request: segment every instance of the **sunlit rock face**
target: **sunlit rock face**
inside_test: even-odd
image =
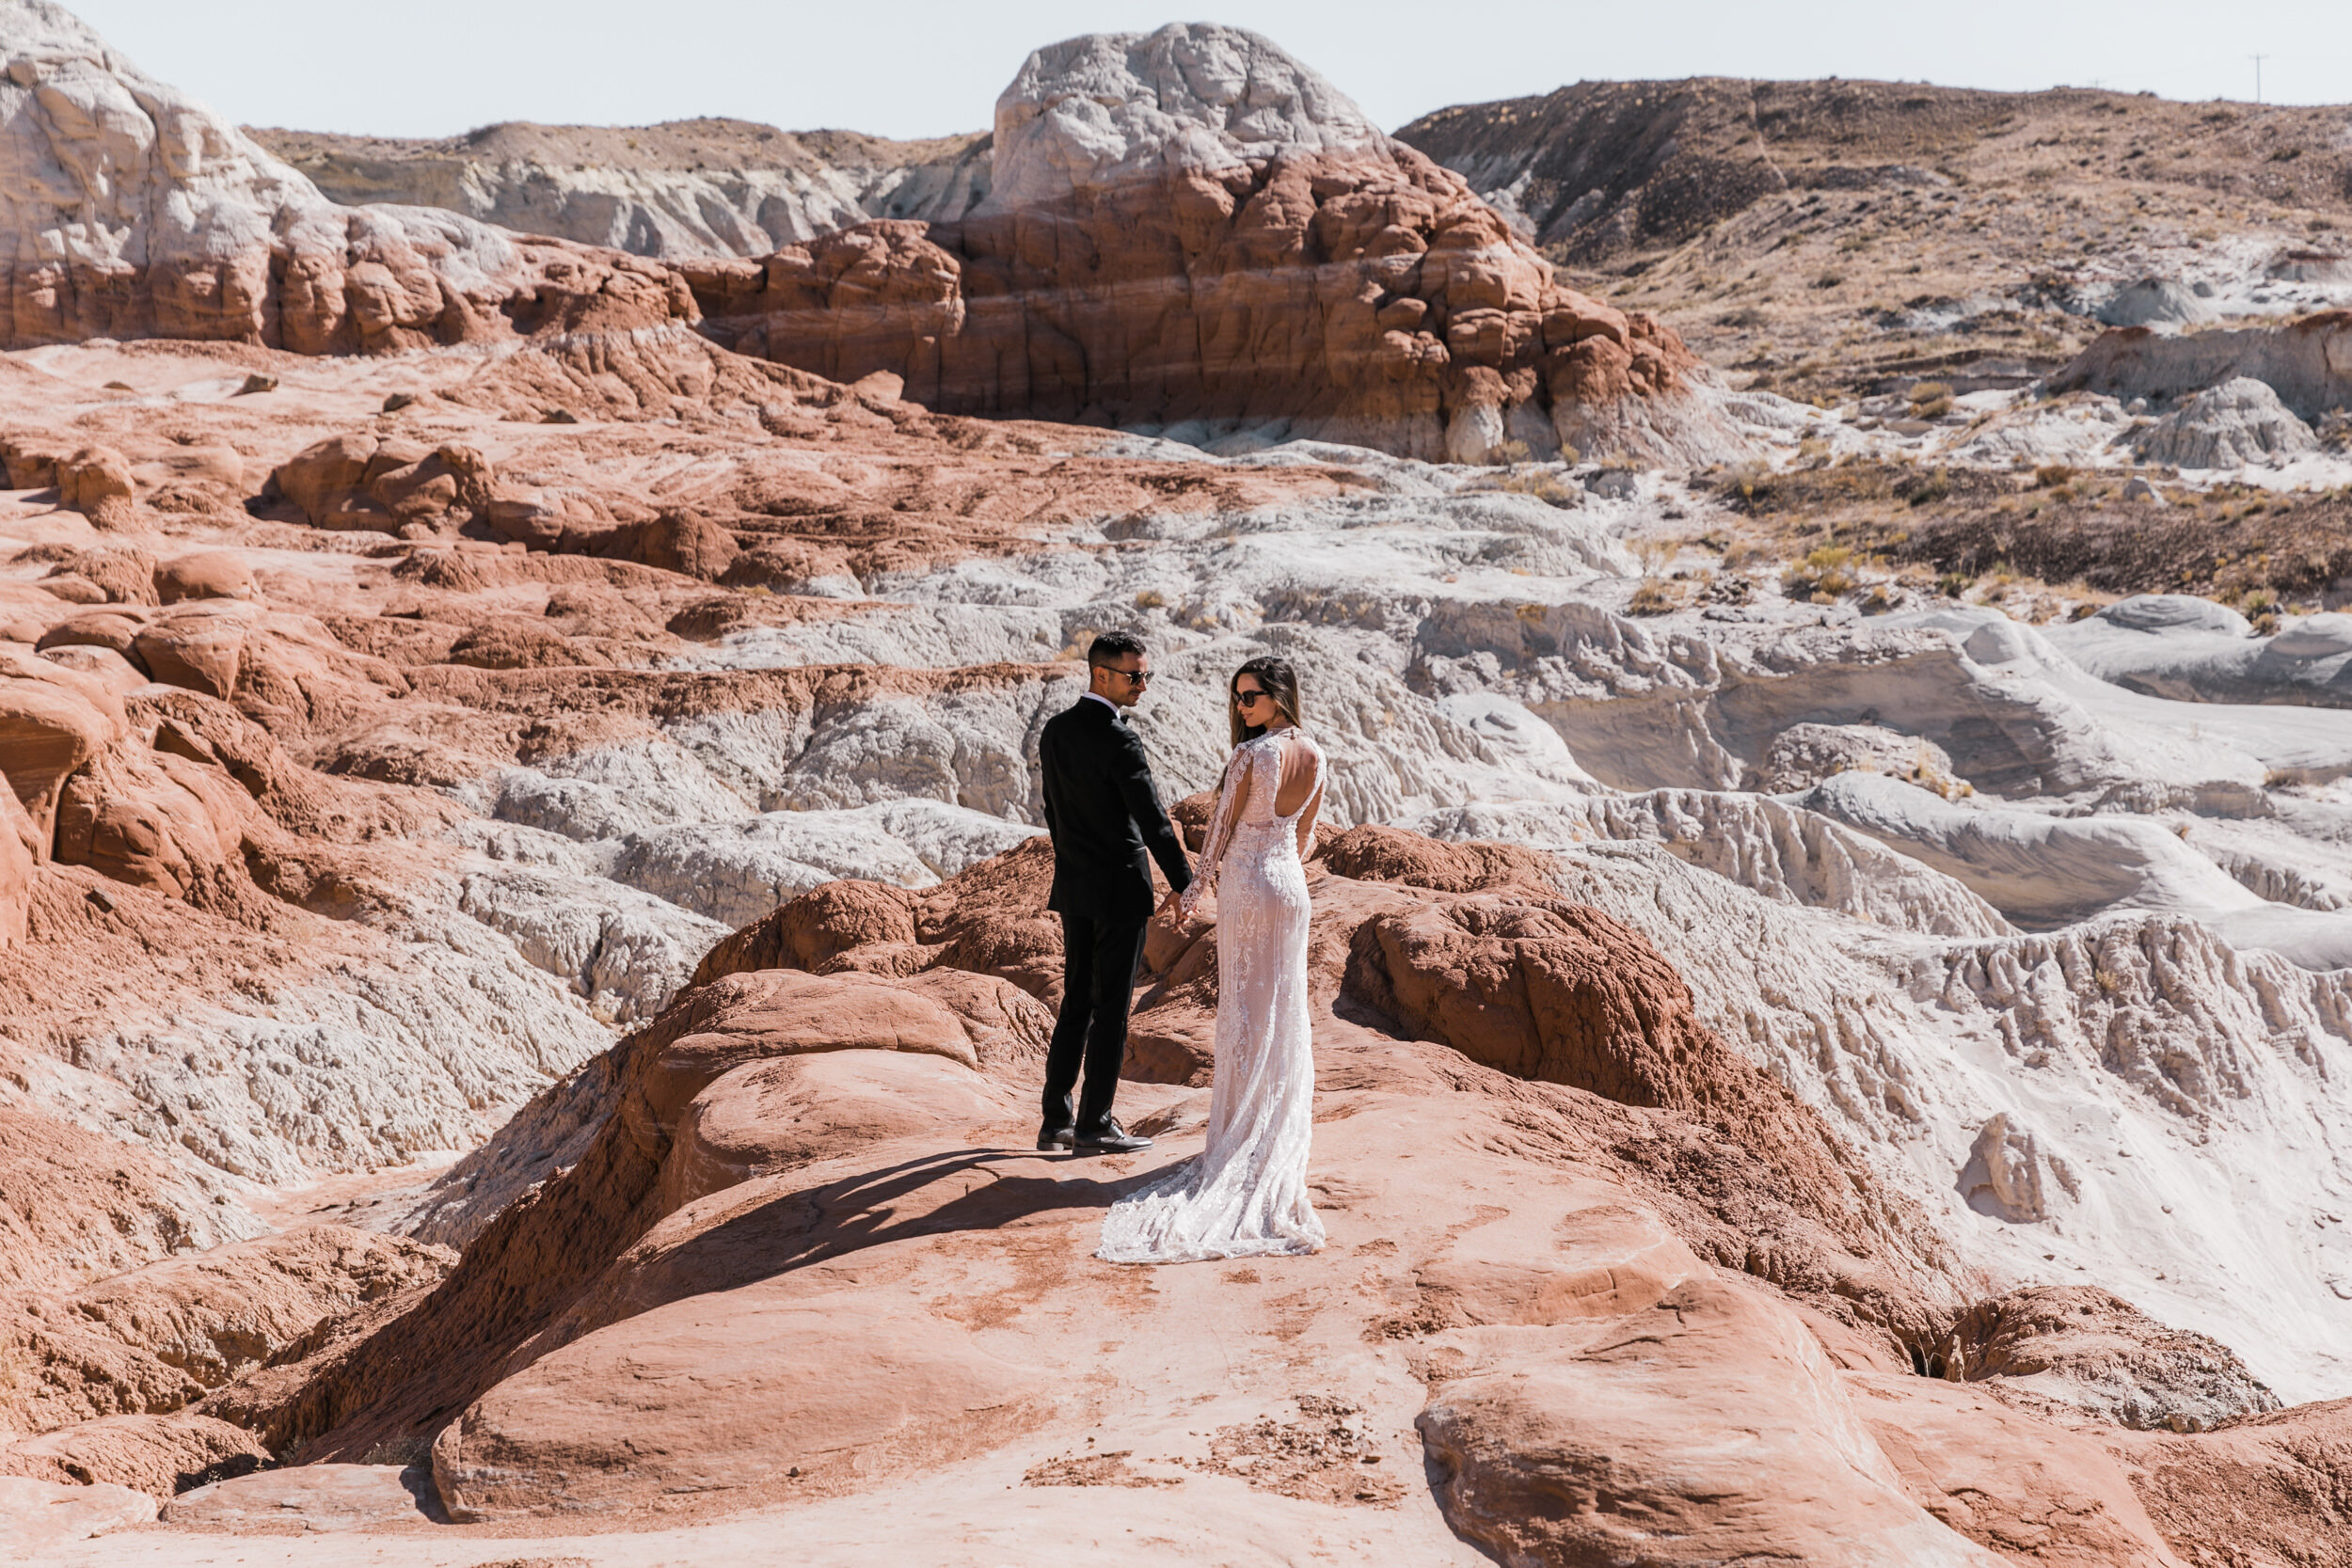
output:
[[[0,89],[0,139],[7,146],[0,182],[0,243],[6,249],[0,341],[14,348],[105,337],[243,341],[307,353],[384,352],[513,335],[560,312],[564,302],[604,292],[625,293],[668,315],[691,309],[658,268],[559,242],[528,240],[442,211],[398,207],[342,208],[199,102],[145,75],[63,8],[37,0],[9,0],[0,8],[0,36],[8,54]]]
[[[881,370],[903,377],[907,397],[941,410],[1110,422],[1203,442],[1246,425],[1435,459],[1480,463],[1510,450],[1548,457],[1564,449],[1687,466],[1739,455],[1746,443],[1714,406],[1708,374],[1669,328],[1569,291],[1462,179],[1380,133],[1341,91],[1263,38],[1227,26],[1173,24],[1148,35],[1091,35],[1034,53],[997,103],[992,190],[961,223],[868,223],[785,250],[762,262],[686,266],[715,335],[736,347],[849,381]]]

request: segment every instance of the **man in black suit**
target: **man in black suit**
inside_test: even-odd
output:
[[[1061,917],[1065,947],[1065,989],[1046,1063],[1040,1150],[1070,1146],[1081,1153],[1125,1152],[1150,1147],[1151,1140],[1126,1132],[1110,1115],[1125,1045],[1134,979],[1153,902],[1147,852],[1179,892],[1191,880],[1184,852],[1159,800],[1142,746],[1122,715],[1140,699],[1151,678],[1148,654],[1135,637],[1114,633],[1096,638],[1089,652],[1089,691],[1045,724],[1040,747],[1045,816],[1057,860],[1049,908]],[[1086,1082],[1074,1117],[1071,1099],[1083,1059]]]

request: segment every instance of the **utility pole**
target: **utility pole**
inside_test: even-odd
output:
[[[2266,54],[2254,54],[2248,56],[2254,62],[2255,73],[2255,102],[2258,105],[2263,103],[2262,74],[2262,62],[2267,57]]]

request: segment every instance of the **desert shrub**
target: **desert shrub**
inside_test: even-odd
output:
[[[1653,615],[1666,613],[1679,608],[1679,596],[1674,586],[1655,577],[1647,577],[1638,584],[1629,605],[1629,613],[1635,615]]]
[[[1580,488],[1566,482],[1557,471],[1544,467],[1535,466],[1508,471],[1494,482],[1494,487],[1508,492],[1529,495],[1560,508],[1571,509],[1581,504],[1583,493]],[[1576,460],[1571,452],[1564,454],[1571,464]]]
[[[1850,546],[1819,546],[1783,572],[1783,590],[1788,598],[1797,601],[1829,602],[1859,586],[1859,570],[1865,562]]]
[[[1903,496],[1908,505],[1917,508],[1945,499],[1951,493],[1952,485],[1947,470],[1939,467],[1919,481]]]
[[[2074,470],[2065,464],[2050,464],[2037,467],[2034,471],[2034,485],[2039,488],[2054,488],[2069,484],[2074,478]]]
[[[1769,559],[1769,550],[1756,541],[1742,538],[1730,541],[1724,547],[1723,553],[1723,566],[1725,571],[1737,571],[1755,567]]]

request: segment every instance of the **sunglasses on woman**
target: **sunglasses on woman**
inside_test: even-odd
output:
[[[1269,694],[1262,689],[1237,689],[1234,694],[1234,701],[1237,706],[1244,708],[1254,706],[1259,701],[1267,699]]]

